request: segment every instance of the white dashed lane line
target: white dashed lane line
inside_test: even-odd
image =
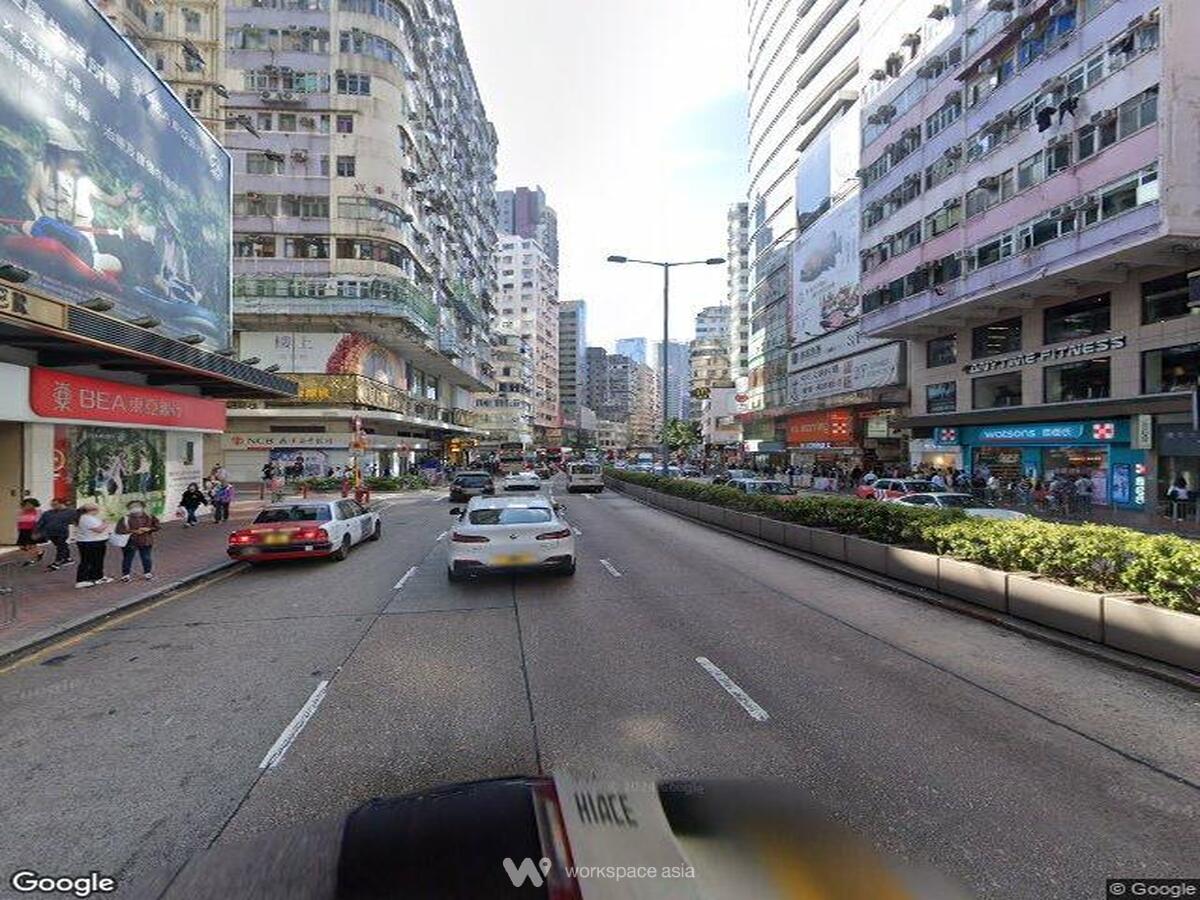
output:
[[[618,578],[623,577],[621,572],[610,562],[606,559],[600,559],[599,562],[612,576]]]
[[[279,736],[260,763],[259,769],[272,769],[282,761],[287,752],[307,723],[313,716],[325,696],[329,682],[325,680],[320,682],[296,715]]]
[[[736,700],[751,717],[757,721],[767,721],[770,717],[766,710],[757,703],[735,682],[722,670],[707,658],[702,656],[695,660],[720,686]]]
[[[401,590],[406,582],[417,572],[417,566],[411,566],[408,570],[394,586],[393,590]]]

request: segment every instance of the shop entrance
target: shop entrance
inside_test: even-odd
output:
[[[1109,453],[1107,449],[1087,447],[1068,447],[1064,448],[1048,448],[1043,451],[1043,468],[1044,478],[1051,479],[1055,476],[1070,478],[1073,482],[1081,476],[1091,479],[1093,489],[1092,502],[1099,505],[1107,505],[1109,501],[1108,492],[1108,483]]]
[[[973,462],[973,472],[979,473],[986,469],[988,476],[994,475],[1003,482],[1012,482],[1021,478],[1024,474],[1022,466],[1022,454],[1019,447],[1005,447],[983,446],[975,450]]]
[[[17,536],[15,524],[21,500],[24,494],[23,439],[23,427],[21,423],[13,422],[0,422],[0,524],[0,544],[15,544]]]

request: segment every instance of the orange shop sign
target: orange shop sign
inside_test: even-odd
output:
[[[854,439],[853,415],[847,410],[829,410],[825,411],[794,415],[787,420],[787,442],[789,446],[802,446],[815,444],[842,445],[852,444]]]

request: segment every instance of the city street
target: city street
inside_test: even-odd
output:
[[[817,801],[878,845],[958,878],[982,898],[1101,898],[1106,877],[1196,875],[1195,833],[1200,807],[1199,695],[887,591],[647,507],[617,493],[570,495],[555,491],[578,535],[577,575],[502,577],[449,585],[442,544],[454,522],[443,494],[427,491],[402,497],[385,508],[383,541],[357,547],[345,563],[305,562],[234,571],[0,671],[2,859],[7,873],[24,866],[48,872],[100,872],[120,878],[126,893],[164,883],[189,855],[209,845],[343,812],[369,798],[456,781],[535,772],[772,778],[803,786]],[[314,696],[319,704],[290,746],[278,739]],[[713,675],[723,672],[748,695],[745,705]]]

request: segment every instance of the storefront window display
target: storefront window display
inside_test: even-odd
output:
[[[1023,476],[1022,461],[1022,454],[1019,448],[988,446],[976,447],[973,457],[973,467],[975,471],[986,472],[989,476],[994,475],[1003,481],[1010,481],[1018,479]]]
[[[1107,505],[1108,499],[1109,452],[1105,448],[1069,447],[1067,448],[1048,448],[1043,451],[1042,471],[1045,478],[1066,477],[1073,481],[1081,476],[1090,478],[1093,484],[1093,493],[1092,502],[1099,505]]]
[[[1162,393],[1178,391],[1190,391],[1196,388],[1197,382],[1200,377],[1200,342],[1143,352],[1143,385],[1146,393]]]

